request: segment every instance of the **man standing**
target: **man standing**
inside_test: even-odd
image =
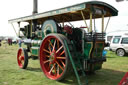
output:
[[[20,48],[22,44],[22,40],[20,38],[18,41],[19,46]]]

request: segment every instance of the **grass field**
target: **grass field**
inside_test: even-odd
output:
[[[0,46],[0,85],[78,85],[76,80],[75,75],[71,74],[67,79],[61,82],[54,81],[46,78],[40,68],[39,60],[34,60],[30,59],[29,61],[28,68],[25,70],[19,68],[17,64],[16,57],[18,46],[19,45],[15,45],[9,46],[7,44],[3,44],[1,48]],[[124,75],[128,70],[128,57],[121,57],[117,56],[112,52],[108,52],[107,57],[107,62],[104,63],[102,69],[95,72],[95,74],[91,75],[87,75],[89,83],[89,85],[118,85],[118,84]]]

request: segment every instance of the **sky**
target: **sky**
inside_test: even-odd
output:
[[[13,29],[12,25],[8,23],[8,20],[21,17],[27,16],[32,14],[33,8],[33,0],[1,0],[0,5],[0,36],[16,36],[15,31]],[[119,15],[115,17],[112,17],[109,23],[107,31],[108,32],[119,30],[128,30],[128,1],[118,2],[117,2],[114,0],[102,0],[102,1],[110,4],[119,10]],[[93,1],[91,0],[38,0],[38,11],[39,13],[52,10],[65,7],[80,3],[87,1]],[[15,29],[18,30],[18,28]]]

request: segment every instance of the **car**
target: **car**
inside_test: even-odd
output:
[[[115,52],[118,56],[125,56],[128,52],[128,36],[114,36],[111,41],[110,44],[110,50]]]

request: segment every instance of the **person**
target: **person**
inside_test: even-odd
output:
[[[105,50],[103,50],[102,55],[104,57],[106,57],[107,53],[107,51]]]
[[[8,37],[8,43],[10,46],[10,39]]]
[[[10,39],[10,45],[12,45],[12,39]]]
[[[23,46],[22,45],[22,40],[20,38],[18,41],[19,47]]]

